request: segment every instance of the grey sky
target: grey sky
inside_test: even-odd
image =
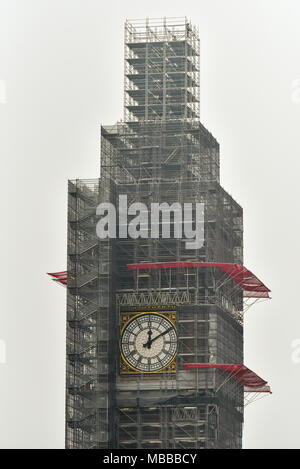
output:
[[[244,448],[300,448],[299,426],[300,408],[299,396],[300,364],[292,360],[292,342],[300,338],[299,284],[299,221],[298,217],[300,153],[299,125],[300,119],[300,3],[296,0],[228,0],[158,1],[42,0],[0,0],[0,146],[2,219],[1,240],[1,272],[2,306],[0,314],[0,339],[6,343],[6,363],[0,363],[0,448],[58,448],[64,446],[65,290],[50,280],[44,272],[64,270],[66,266],[66,210],[67,178],[97,178],[99,171],[99,123],[112,124],[122,117],[123,83],[123,22],[127,18],[186,16],[199,26],[201,42],[201,120],[221,144],[221,183],[244,208],[245,237],[245,265],[271,288],[273,299],[255,306],[245,314],[245,364],[271,383],[273,394],[247,407],[245,413]]]

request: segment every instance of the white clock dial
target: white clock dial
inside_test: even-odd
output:
[[[175,357],[177,350],[177,334],[174,325],[165,317],[161,315],[153,313],[145,313],[135,317],[127,324],[123,330],[121,338],[121,351],[124,359],[131,367],[139,371],[150,372],[159,371],[167,366]]]

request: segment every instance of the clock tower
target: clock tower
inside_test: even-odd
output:
[[[199,38],[197,28],[184,18],[125,21],[124,118],[114,125],[101,127],[101,175],[99,179],[69,181],[68,217],[67,330],[66,448],[86,448],[159,449],[240,448],[242,440],[244,385],[240,379],[230,379],[220,364],[243,365],[243,303],[246,289],[255,298],[256,290],[246,286],[243,262],[243,209],[221,186],[219,180],[219,144],[200,122],[199,109]],[[169,212],[170,237],[163,237],[165,204],[181,206],[203,204],[203,243],[195,249],[187,249],[186,240],[174,235],[179,225],[174,213]],[[118,199],[126,194],[128,205],[138,204],[148,215],[153,204],[160,204],[161,214],[157,226],[158,236],[146,235],[142,223],[137,237],[117,235],[124,230]],[[101,202],[116,207],[116,236],[99,237],[95,229],[99,218],[97,208]],[[267,291],[260,285],[262,295]]]

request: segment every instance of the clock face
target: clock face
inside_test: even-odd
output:
[[[122,332],[121,339],[121,352],[124,359],[130,367],[138,371],[145,372],[159,372],[164,368],[175,358],[177,350],[177,334],[174,325],[163,315],[152,313],[145,313],[135,317],[126,324]]]

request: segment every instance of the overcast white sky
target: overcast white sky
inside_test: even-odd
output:
[[[0,92],[1,236],[1,279],[0,344],[6,343],[6,362],[0,355],[0,448],[64,448],[65,289],[51,282],[44,272],[64,270],[66,266],[67,179],[99,177],[99,124],[112,124],[122,117],[123,57],[123,22],[127,18],[186,16],[199,26],[201,42],[201,121],[219,141],[221,148],[221,183],[244,208],[244,225],[245,265],[271,288],[273,300],[253,307],[245,315],[245,364],[271,383],[273,395],[251,405],[245,411],[244,448],[300,448],[299,419],[300,353],[292,360],[293,342],[300,338],[299,283],[299,220],[298,216],[300,153],[300,2],[296,0],[167,0],[138,1],[62,0],[0,0]]]

